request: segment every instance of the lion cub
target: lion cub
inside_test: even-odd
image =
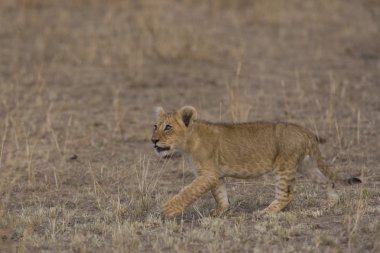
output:
[[[274,213],[284,209],[293,198],[293,188],[297,171],[303,161],[312,162],[311,158],[317,163],[312,170],[312,179],[327,186],[329,199],[336,200],[337,195],[334,189],[334,182],[349,184],[362,182],[356,178],[351,178],[347,180],[339,179],[335,174],[331,172],[322,159],[318,144],[318,138],[312,132],[298,125],[285,123],[243,123],[237,124],[211,123],[197,119],[197,111],[192,106],[185,106],[174,113],[166,113],[161,107],[157,108],[157,122],[154,126],[153,134],[151,140],[158,155],[162,157],[170,155],[175,151],[179,151],[187,157],[190,164],[195,170],[196,177],[193,182],[184,188],[164,205],[163,212],[166,216],[175,216],[182,213],[186,207],[195,201],[203,194],[210,190],[216,201],[217,206],[213,213],[218,216],[228,210],[229,206],[224,177],[249,178],[256,177],[271,171],[275,174],[276,181],[275,186],[276,192],[274,201],[259,213]]]

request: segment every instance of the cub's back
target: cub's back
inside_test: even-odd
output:
[[[227,124],[215,124],[219,129],[219,149],[222,154],[229,153],[236,153],[240,158],[256,156],[265,157],[272,159],[280,152],[284,152],[289,153],[306,149],[310,137],[314,135],[306,129],[298,125],[287,123],[276,123],[259,122],[255,123]]]

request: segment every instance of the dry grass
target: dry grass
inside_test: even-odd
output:
[[[380,218],[379,164],[380,90],[380,5],[375,1],[247,1],[243,0],[183,1],[156,0],[142,1],[83,1],[3,0],[0,7],[0,252],[308,252],[380,252]],[[208,214],[214,203],[209,193],[193,205],[178,220],[163,220],[160,214],[161,205],[194,178],[181,156],[171,160],[157,160],[149,142],[154,106],[160,105],[173,109],[189,103],[198,108],[202,118],[210,120],[236,121],[275,120],[295,122],[310,128],[329,141],[320,148],[328,161],[341,174],[361,175],[364,181],[361,186],[338,188],[341,198],[336,206],[327,209],[324,191],[302,177],[298,177],[295,200],[284,212],[257,220],[254,212],[268,205],[274,196],[272,175],[252,180],[227,180],[232,209],[224,218],[213,218]]]

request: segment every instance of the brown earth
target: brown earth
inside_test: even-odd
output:
[[[0,252],[302,252],[380,252],[380,168],[379,134],[380,120],[380,5],[377,0],[257,1],[238,0],[182,1],[157,0],[139,1],[83,1],[1,0],[0,8]],[[362,175],[363,185],[338,189],[342,200],[335,206],[327,209],[324,191],[299,175],[296,191],[296,199],[283,213],[255,220],[254,212],[268,205],[274,197],[272,176],[249,180],[228,180],[228,190],[233,209],[223,218],[213,218],[208,214],[215,204],[208,193],[188,209],[181,219],[161,220],[160,207],[194,177],[181,157],[160,161],[155,157],[149,140],[153,122],[153,107],[160,105],[168,109],[174,109],[187,104],[195,106],[203,119],[230,121],[289,121],[308,127],[328,140],[321,148],[328,161],[340,175]]]

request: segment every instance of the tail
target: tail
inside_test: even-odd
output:
[[[315,139],[318,143],[322,144],[326,143],[326,139],[320,136],[316,135],[315,134]]]
[[[325,164],[318,146],[318,143],[322,143],[326,140],[324,140],[319,137],[314,136],[314,138],[311,138],[309,150],[310,155],[312,159],[316,162],[319,169],[322,173],[334,183],[342,184],[345,185],[349,185],[362,183],[361,179],[357,177],[351,177],[347,179],[344,179],[340,177],[335,173]]]

